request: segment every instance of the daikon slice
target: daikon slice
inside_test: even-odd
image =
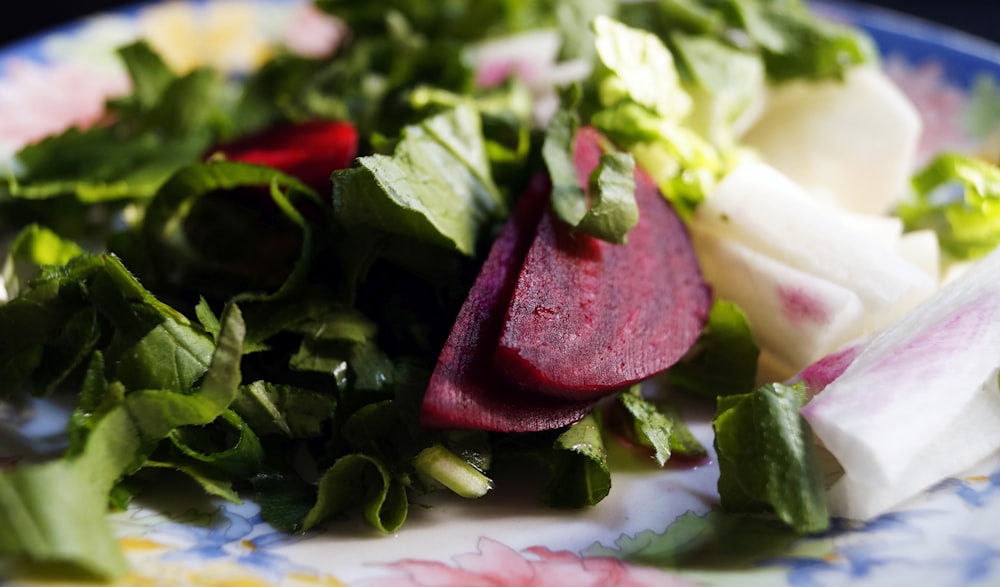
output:
[[[785,84],[773,90],[768,107],[743,138],[745,144],[758,151],[765,160],[810,192],[833,194],[842,207],[858,212],[877,214],[886,212],[904,193],[913,168],[922,125],[916,108],[876,65],[848,69],[843,82],[832,80],[823,82],[797,81]]]
[[[744,299],[749,305],[743,308],[755,332],[770,329],[761,346],[789,364],[791,374],[835,349],[838,345],[884,327],[935,291],[936,280],[890,248],[852,226],[811,197],[802,188],[769,165],[753,162],[742,164],[727,175],[695,212],[690,226],[706,278],[722,299]],[[782,321],[775,310],[789,311],[797,307],[812,317],[808,320]],[[857,300],[842,308],[829,308],[831,301],[853,297]],[[739,255],[739,271],[727,266]],[[837,316],[847,313],[857,318],[852,322]],[[764,296],[774,300],[766,305],[759,302]],[[833,294],[834,287],[846,293]],[[802,285],[810,275],[808,286]]]
[[[848,476],[841,477],[827,492],[828,509],[832,515],[863,520],[872,518],[909,499],[943,479],[969,469],[997,450],[1000,445],[1000,389],[995,371],[949,424],[947,433],[939,436],[911,459],[910,465],[898,475],[897,480],[890,484],[882,484]]]
[[[854,485],[883,486],[888,496],[874,499],[876,505],[903,498],[915,486],[952,472],[1000,444],[989,435],[995,434],[978,426],[970,430],[963,414],[972,409],[983,389],[994,385],[1000,358],[1000,248],[909,313],[876,334],[841,375],[817,395],[802,411],[819,440],[844,468],[847,493],[855,494]],[[959,443],[950,450],[941,451],[940,444],[968,434],[983,436],[985,447],[973,442]],[[913,472],[922,467],[934,472],[933,476]]]
[[[856,293],[831,281],[820,278],[758,252],[739,242],[723,238],[708,232],[694,230],[692,235],[706,281],[711,284],[717,297],[733,302],[744,312],[757,343],[771,362],[768,369],[776,379],[781,379],[823,356],[851,338],[863,327],[864,307]]]

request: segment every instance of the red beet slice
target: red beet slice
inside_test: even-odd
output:
[[[432,428],[466,428],[510,432],[530,432],[557,428],[581,419],[591,407],[591,402],[575,402],[524,391],[508,381],[493,368],[493,356],[520,267],[534,237],[539,219],[548,203],[550,186],[543,175],[536,179],[522,197],[493,245],[458,315],[440,355],[424,396],[420,417],[421,426]]]
[[[314,189],[321,195],[328,195],[331,190],[330,176],[334,170],[347,168],[353,163],[358,151],[358,134],[354,126],[347,122],[320,120],[312,120],[306,122],[277,126],[241,138],[228,144],[215,147],[212,153],[223,153],[227,159],[270,166],[297,178]]]
[[[618,246],[574,231],[547,209],[517,279],[494,359],[495,367],[526,388],[578,401],[596,399],[668,369],[687,352],[701,332],[710,310],[711,294],[704,281],[685,226],[648,175],[637,168],[635,193],[640,213],[639,224],[629,233],[627,243]],[[579,130],[573,154],[581,186],[587,186],[589,175],[599,165],[602,138],[594,129]]]

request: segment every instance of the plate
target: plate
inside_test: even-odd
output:
[[[567,513],[537,506],[534,485],[517,471],[497,472],[497,491],[474,501],[434,494],[413,508],[406,524],[394,535],[377,534],[356,520],[344,519],[303,535],[283,535],[262,522],[254,503],[237,505],[205,499],[194,504],[168,492],[150,496],[111,518],[133,569],[120,585],[179,585],[245,587],[304,585],[395,587],[439,587],[575,585],[584,586],[705,586],[940,585],[994,585],[1000,583],[1000,458],[994,457],[960,477],[945,480],[898,509],[863,524],[836,519],[829,533],[796,539],[764,519],[729,517],[719,510],[713,462],[661,471],[640,462],[623,447],[610,447],[615,481],[609,497],[594,508]],[[332,50],[341,30],[303,0],[212,0],[143,5],[91,17],[0,50],[0,165],[13,163],[12,155],[23,145],[69,126],[93,124],[100,116],[104,100],[127,91],[126,75],[113,55],[114,48],[140,36],[148,39],[174,68],[184,71],[205,63],[237,76],[263,64],[278,43],[309,56]],[[815,10],[832,19],[856,24],[873,33],[889,75],[919,108],[925,125],[919,154],[923,158],[943,149],[1000,151],[1000,49],[984,41],[877,8],[837,2],[814,2]],[[0,435],[0,466],[57,442],[59,411],[40,405],[31,420],[21,423],[20,436]],[[711,447],[709,416],[692,407],[687,414],[700,441]]]

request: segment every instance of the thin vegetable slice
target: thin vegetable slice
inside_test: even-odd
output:
[[[548,202],[549,184],[539,176],[522,197],[494,244],[461,309],[438,360],[423,400],[420,418],[421,425],[432,428],[470,428],[510,432],[536,431],[556,428],[581,419],[589,409],[589,402],[568,402],[525,392],[503,378],[492,366],[493,354],[521,263],[534,235],[538,220]]]
[[[640,171],[635,174],[635,193],[640,219],[624,244],[616,245],[573,231],[550,212],[544,214],[517,280],[500,337],[495,358],[496,367],[526,388],[580,401],[598,399],[667,369],[683,356],[699,336],[710,312],[711,295],[703,280],[685,226],[646,174]],[[574,155],[580,184],[589,187],[590,175],[604,155],[602,136],[591,128],[578,131]]]

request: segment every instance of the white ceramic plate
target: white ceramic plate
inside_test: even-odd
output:
[[[122,585],[190,585],[240,587],[275,585],[326,585],[418,587],[549,586],[790,585],[800,587],[827,585],[1000,585],[1000,460],[994,458],[962,477],[947,480],[896,511],[860,525],[840,521],[825,535],[795,540],[770,523],[726,516],[717,510],[716,467],[710,462],[695,468],[656,470],[613,446],[614,486],[608,498],[592,509],[571,512],[549,511],[536,503],[533,486],[514,473],[498,474],[496,491],[474,502],[439,494],[412,511],[401,531],[386,537],[353,520],[340,521],[302,536],[282,535],[261,522],[254,504],[235,505],[203,500],[195,503],[168,494],[149,497],[112,519],[133,569]],[[258,66],[279,42],[307,55],[327,51],[337,34],[330,21],[301,0],[218,0],[143,6],[90,18],[0,50],[0,161],[6,160],[22,145],[73,124],[90,125],[99,117],[104,99],[127,90],[126,76],[113,55],[114,48],[139,36],[148,38],[175,69],[210,64],[235,74]],[[824,15],[863,26],[875,36],[890,74],[920,109],[925,121],[922,158],[945,147],[970,151],[1000,144],[1000,50],[982,41],[866,6],[822,2],[815,6]],[[46,444],[57,431],[54,418],[41,411],[19,430],[30,438],[27,444],[0,435],[0,464]],[[711,447],[707,414],[690,413],[697,436]]]

